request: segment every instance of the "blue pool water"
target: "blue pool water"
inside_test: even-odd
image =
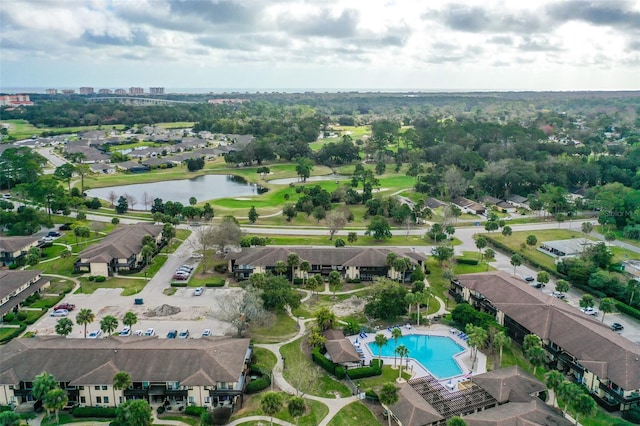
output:
[[[404,335],[397,340],[397,346],[404,345],[409,351],[409,358],[415,359],[435,377],[439,379],[443,379],[462,374],[462,370],[453,358],[454,355],[464,351],[464,348],[448,337],[410,334],[412,335]],[[382,347],[382,357],[394,357],[395,343],[394,339],[389,338],[388,343]],[[372,354],[377,357],[380,349],[375,343],[371,342],[367,344]],[[388,364],[387,360],[384,364]]]

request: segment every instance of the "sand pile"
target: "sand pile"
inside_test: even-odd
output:
[[[161,317],[174,315],[180,313],[181,309],[178,307],[164,304],[152,310],[147,311],[144,315],[147,317]]]

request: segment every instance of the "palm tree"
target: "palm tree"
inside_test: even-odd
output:
[[[59,424],[59,418],[58,413],[60,409],[64,408],[67,404],[69,400],[65,390],[60,388],[56,388],[47,392],[43,401],[44,405],[48,412],[55,411],[56,420],[56,424]]]
[[[394,340],[394,370],[396,367],[396,353],[398,344],[397,343],[399,338],[402,337],[402,330],[398,327],[394,327],[392,331],[391,335]]]
[[[70,319],[66,318],[62,318],[57,321],[55,328],[56,333],[65,337],[71,334],[73,327],[73,323]]]
[[[124,325],[131,327],[132,326],[137,323],[137,316],[134,312],[129,311],[125,313],[125,314],[122,321]]]
[[[405,295],[405,303],[407,303],[408,307],[408,315],[410,319],[411,317],[411,313],[412,305],[416,303],[417,303],[417,293],[414,293],[410,292]]]
[[[279,275],[282,276],[282,274],[286,272],[287,268],[287,264],[283,261],[277,261],[274,267],[274,271]]]
[[[337,318],[334,312],[333,312],[327,307],[321,307],[316,313],[316,322],[321,331],[323,331],[334,328],[337,323]]]
[[[390,268],[394,268],[395,261],[396,261],[398,257],[396,253],[392,252],[391,252],[387,254],[385,262],[388,267]],[[394,278],[392,275],[390,278]]]
[[[398,391],[397,387],[392,383],[385,383],[382,387],[379,395],[379,399],[382,404],[386,406],[388,413],[387,412],[388,424],[390,426],[391,424],[391,414],[389,411],[389,407],[397,402],[399,398]]]
[[[511,340],[503,330],[494,336],[493,341],[494,346],[499,349],[498,368],[502,367],[501,366],[503,351],[504,347],[509,346]]]
[[[303,276],[303,285],[305,285],[308,274],[311,270],[311,265],[309,261],[303,260],[302,260],[299,267],[300,271],[304,273]]]
[[[291,283],[293,286],[295,274],[295,268],[299,266],[300,262],[300,257],[295,253],[290,253],[287,258],[287,264],[291,269]]]
[[[339,272],[337,271],[331,271],[328,276],[329,286],[333,293],[333,297],[335,300],[335,293],[340,289],[342,282],[341,276]]]
[[[556,370],[551,370],[545,375],[545,379],[546,379],[545,383],[548,388],[554,392],[554,398],[552,404],[553,408],[556,406],[557,398],[557,394],[560,387],[564,381],[564,375],[560,372]]]
[[[578,384],[567,381],[563,381],[558,388],[557,394],[558,400],[563,403],[563,413],[566,417],[567,410],[572,402],[583,392],[582,388]]]
[[[402,377],[402,362],[404,357],[408,357],[409,351],[407,347],[403,345],[401,345],[397,347],[395,351],[398,356],[400,357],[399,370],[399,374],[398,379],[400,380]]]
[[[411,267],[411,263],[410,259],[406,257],[401,257],[403,258],[397,258],[392,265],[394,269],[398,274],[398,281],[402,283],[403,281],[404,283],[404,273]]]
[[[481,260],[482,260],[482,251],[487,245],[487,241],[485,237],[481,236],[480,236],[476,239],[475,244],[479,251],[479,255]]]
[[[425,287],[423,291],[419,293],[418,294],[417,308],[418,318],[417,324],[419,327],[420,323],[420,307],[423,302],[426,304],[426,311],[428,316],[429,304],[431,297],[433,297],[433,293],[430,287]]]
[[[108,315],[101,320],[100,325],[101,330],[106,334],[110,334],[117,329],[118,325],[118,320],[114,316]]]
[[[535,346],[526,351],[525,355],[529,361],[534,367],[533,374],[535,375],[538,367],[543,365],[546,360],[546,353],[544,349],[540,346]]]
[[[264,394],[261,400],[261,408],[264,413],[270,416],[270,424],[273,425],[272,419],[274,415],[278,413],[282,409],[283,403],[281,396],[278,392],[269,391]]]
[[[141,254],[143,258],[145,265],[149,265],[149,260],[152,258],[156,251],[156,248],[150,244],[147,244],[142,247]]]
[[[76,318],[76,321],[78,325],[83,325],[84,327],[84,338],[88,337],[87,336],[87,325],[91,323],[95,320],[95,316],[91,309],[86,309],[86,308],[80,310]]]
[[[290,398],[287,405],[287,409],[289,413],[295,420],[297,426],[298,422],[298,418],[304,414],[306,410],[306,406],[305,401],[303,398],[296,396]]]
[[[114,403],[117,401],[115,391],[118,390],[123,391],[129,387],[132,383],[132,377],[128,372],[124,371],[120,371],[115,374],[113,379],[114,399]]]
[[[381,333],[379,333],[375,335],[374,343],[377,347],[378,345],[378,357],[380,368],[382,364],[381,361],[381,355],[382,349],[388,342],[388,340],[386,336]]]
[[[59,386],[54,377],[54,376],[46,372],[42,372],[42,373],[36,376],[32,386],[32,396],[38,400],[43,400],[46,395],[49,391]]]
[[[576,426],[578,423],[579,415],[588,416],[593,414],[597,407],[595,401],[589,394],[583,393],[576,398],[572,400],[571,406],[575,411],[576,417],[575,415]]]
[[[584,294],[580,300],[579,302],[579,306],[584,309],[593,307],[595,303],[594,297],[592,295],[588,294]]]
[[[467,342],[472,349],[473,353],[473,365],[477,360],[478,348],[482,347],[485,343],[488,337],[487,331],[481,327],[476,327],[471,324],[467,324],[465,331],[469,338]]]
[[[603,322],[606,314],[609,313],[613,312],[615,308],[615,300],[612,298],[606,297],[608,298],[604,298],[600,301],[599,308],[602,312],[602,317],[601,321]]]

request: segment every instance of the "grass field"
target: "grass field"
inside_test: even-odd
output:
[[[98,130],[103,129],[106,131],[114,128],[118,130],[124,129],[124,125],[109,125],[101,126],[97,125],[93,126],[82,126],[62,128],[55,128],[47,127],[39,128],[32,125],[25,120],[3,120],[0,124],[9,124],[8,135],[15,137],[17,139],[26,139],[34,136],[38,136],[44,132],[57,132],[74,133],[92,130]]]
[[[342,426],[365,425],[369,426],[378,425],[382,425],[379,421],[363,403],[359,402],[354,402],[342,408],[328,423],[328,426]]]
[[[278,313],[272,321],[262,327],[251,328],[249,333],[254,342],[259,343],[275,343],[283,341],[294,336],[298,330],[298,326],[295,320],[290,317],[285,313]]]
[[[323,403],[305,398],[307,409],[306,413],[298,419],[297,425],[302,426],[317,426],[329,412],[329,408]],[[250,416],[265,415],[261,409],[260,402],[263,394],[257,394],[245,399],[245,403],[240,411],[232,416],[231,419],[234,420]],[[274,417],[295,424],[295,419],[290,416],[285,403],[292,397],[288,393],[280,392],[284,402],[283,407]],[[241,424],[257,424],[257,423],[249,422]]]

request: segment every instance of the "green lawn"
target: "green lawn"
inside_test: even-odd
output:
[[[277,360],[276,355],[268,349],[258,347],[254,347],[253,352],[253,356],[255,360],[251,366],[261,371],[272,371],[276,364]]]
[[[302,245],[325,246],[334,246],[336,238],[342,238],[347,244],[347,246],[422,246],[431,245],[432,243],[425,240],[420,236],[411,235],[407,237],[405,231],[397,230],[391,231],[394,235],[391,239],[383,240],[376,240],[372,237],[359,235],[356,242],[352,243],[347,242],[346,235],[335,235],[333,240],[329,240],[328,236],[309,235],[305,236],[279,236],[276,229],[273,234],[261,234],[261,236],[268,236],[270,239],[270,245]],[[342,231],[343,233],[348,231]]]
[[[323,403],[305,398],[305,402],[307,406],[307,412],[298,419],[298,426],[317,426],[321,421],[329,412],[329,408]],[[265,415],[260,406],[260,402],[263,394],[258,394],[252,396],[246,400],[242,409],[237,413],[233,415],[231,419],[234,420],[245,417],[254,416],[261,416]],[[295,419],[289,415],[286,405],[286,401],[292,396],[284,392],[280,392],[284,402],[283,409],[273,417],[295,424]],[[244,424],[253,424],[251,423],[241,423]]]
[[[29,138],[33,135],[39,135],[46,131],[51,131],[61,133],[75,133],[84,131],[104,129],[105,131],[114,127],[120,130],[124,128],[124,125],[94,126],[82,126],[62,128],[52,128],[46,127],[40,128],[36,127],[24,120],[2,120],[2,124],[9,123],[8,135],[15,137],[17,139],[24,139]]]
[[[360,385],[360,389],[363,391],[367,389],[374,388],[380,388],[383,384],[391,382],[394,383],[398,377],[399,373],[399,369],[392,369],[393,361],[385,361],[385,363],[390,362],[390,365],[383,365],[382,374],[383,375],[354,380],[355,383]],[[412,375],[405,373],[403,368],[402,377],[407,381]],[[399,363],[399,357],[398,360]]]
[[[142,271],[129,275],[136,277],[146,277],[150,278],[154,276],[160,269],[168,259],[167,255],[163,253],[157,255],[152,259],[151,264],[147,265]]]
[[[297,364],[302,364],[305,369],[318,369],[321,378],[315,382],[307,393],[318,396],[330,398],[335,396],[335,392],[339,393],[342,397],[347,397],[351,395],[350,389],[345,385],[329,377],[324,370],[312,363],[302,351],[301,346],[305,338],[300,338],[281,347],[280,351],[282,356],[286,359],[286,364],[290,367],[283,371],[284,378],[289,381],[291,372],[299,369],[292,367]]]
[[[103,282],[90,281],[84,277],[80,277],[79,280],[82,283],[76,293],[81,294],[93,294],[97,288],[123,288],[122,296],[130,296],[139,293],[146,285],[148,281],[139,278],[131,279],[116,277],[109,277]]]
[[[71,415],[66,413],[59,413],[59,423],[56,423],[55,419],[55,415],[53,412],[49,418],[45,417],[41,423],[42,426],[54,426],[57,424],[83,423],[87,422],[87,418],[75,418]],[[104,422],[105,425],[108,425],[114,419],[98,418],[91,418],[91,422]]]
[[[159,421],[177,421],[193,426],[200,426],[200,419],[195,417],[184,415],[185,416],[175,415],[160,415],[158,417]]]
[[[359,402],[354,402],[342,408],[328,423],[328,426],[342,426],[365,425],[369,426],[372,425],[382,425],[379,421],[363,403]]]
[[[275,322],[262,327],[251,328],[249,333],[252,339],[257,343],[275,343],[283,341],[294,336],[298,330],[298,326],[295,320],[290,317],[285,313],[278,313],[275,317]]]

